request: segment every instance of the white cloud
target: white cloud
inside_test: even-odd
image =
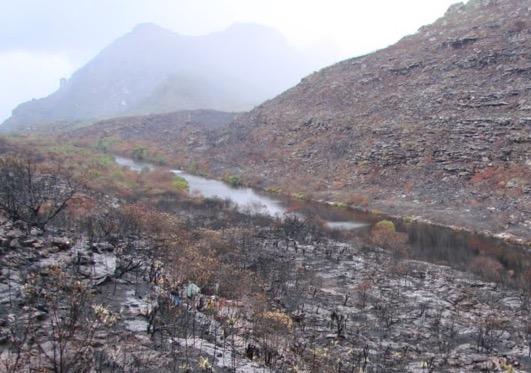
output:
[[[154,22],[179,32],[197,34],[205,33],[221,29],[236,21],[262,23],[277,29],[293,42],[300,45],[322,44],[324,42],[332,43],[340,49],[343,57],[352,57],[386,47],[404,36],[415,32],[419,27],[432,22],[443,15],[450,5],[457,0],[355,0],[266,0],[183,0],[177,1],[153,0],[152,6],[145,10],[144,16]],[[136,1],[137,6],[142,2]]]
[[[33,53],[22,51],[14,51],[0,53],[0,80],[3,86],[0,90],[0,122],[10,116],[12,109],[22,102],[35,98],[43,97],[51,93],[54,89],[58,88],[60,78],[67,77],[73,72],[74,67],[67,56],[59,54],[45,54]]]

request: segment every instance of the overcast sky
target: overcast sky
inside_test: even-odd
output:
[[[68,77],[110,42],[132,29],[138,23],[153,22],[181,34],[198,35],[221,30],[235,22],[251,22],[271,26],[284,34],[288,41],[297,46],[309,46],[328,51],[337,50],[337,60],[367,53],[394,43],[403,36],[413,33],[421,26],[432,22],[442,15],[455,0],[208,0],[0,0],[0,121],[8,117],[11,111],[18,103],[47,95],[57,89],[60,77]]]

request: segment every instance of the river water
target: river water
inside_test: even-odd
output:
[[[189,193],[201,195],[206,198],[229,200],[242,212],[252,214],[261,214],[273,217],[281,217],[288,213],[319,221],[331,231],[345,238],[357,237],[366,239],[373,223],[385,218],[391,219],[382,215],[376,216],[366,212],[340,208],[321,203],[284,198],[245,187],[236,188],[220,181],[189,174],[181,170],[170,171],[184,178],[189,183]],[[494,257],[502,264],[507,272],[523,273],[531,268],[531,258],[530,249],[519,245],[509,244],[503,241],[464,231],[459,231],[436,225],[419,222],[408,222],[398,219],[392,219],[395,223],[398,230],[407,234],[411,248],[410,257],[437,263],[448,264],[461,269],[466,269],[473,258],[479,255]],[[114,157],[118,164],[139,172],[156,168],[152,164],[118,156]]]
[[[327,227],[334,230],[349,230],[367,228],[371,222],[370,218],[365,219],[361,218],[353,219],[352,215],[322,204],[318,209],[318,205],[278,198],[244,187],[233,187],[221,181],[189,174],[181,170],[174,170],[172,172],[186,180],[189,186],[189,193],[200,195],[205,198],[227,200],[231,201],[239,211],[275,217],[280,217],[290,213],[295,213],[305,217],[317,218]],[[154,169],[155,165],[118,156],[115,157],[116,162],[135,171],[140,172],[144,169]]]

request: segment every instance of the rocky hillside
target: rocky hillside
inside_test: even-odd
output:
[[[182,167],[202,162],[201,172],[220,177],[229,174],[238,175],[247,184],[310,198],[329,200],[404,216],[416,215],[440,223],[515,238],[531,239],[531,112],[530,65],[531,29],[529,2],[524,0],[472,1],[452,6],[443,17],[390,47],[365,56],[344,61],[308,76],[300,84],[249,112],[238,116],[231,125],[204,133],[199,126],[193,137],[168,123],[159,149],[167,158]],[[94,141],[113,137],[128,141],[143,141],[143,137],[153,138],[158,135],[135,127],[103,131],[104,125],[90,131]],[[88,132],[83,131],[73,136],[86,141]]]
[[[48,97],[23,103],[13,110],[13,114],[0,129],[6,131],[28,131],[52,123],[90,120],[123,115],[157,113],[189,109],[213,109],[229,111],[247,110],[293,85],[322,63],[306,57],[306,52],[292,48],[279,33],[269,28],[251,24],[235,24],[226,30],[203,36],[186,36],[177,34],[153,24],[141,24],[129,33],[112,43],[87,64],[62,83],[60,88]]]
[[[178,152],[182,156],[186,155],[189,162],[193,161],[195,153],[187,153],[188,146],[194,147],[197,152],[202,146],[217,141],[218,133],[225,130],[236,118],[237,114],[206,110],[192,110],[161,114],[115,118],[101,121],[95,124],[59,135],[60,141],[74,141],[79,145],[97,148],[106,152],[126,154],[138,158],[138,151],[142,148],[142,158],[160,163],[169,164],[176,158],[174,153]]]
[[[390,47],[365,56],[344,61],[309,76],[298,85],[240,118],[211,153],[224,156],[217,165],[212,161],[212,170],[230,165],[254,183],[269,187],[273,186],[292,191],[316,192],[319,197],[367,202],[382,209],[422,214],[449,224],[488,226],[495,232],[511,231],[515,234],[531,236],[531,85],[531,40],[530,3],[526,0],[470,0],[466,5],[458,4],[451,7],[443,17]]]

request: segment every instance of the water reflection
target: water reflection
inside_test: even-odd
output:
[[[172,170],[173,173],[185,179],[189,185],[189,191],[192,195],[198,194],[206,198],[214,199],[229,200],[237,207],[239,211],[276,217],[281,217],[288,213],[295,211],[297,215],[308,217],[317,218],[322,221],[324,225],[331,229],[338,230],[353,230],[368,226],[368,222],[361,220],[345,220],[345,214],[338,211],[334,214],[333,209],[329,207],[325,209],[316,209],[314,205],[300,206],[295,209],[290,205],[290,202],[276,199],[256,191],[251,188],[236,188],[230,186],[224,182],[199,176],[189,174],[181,170]],[[137,172],[141,172],[144,169],[152,170],[156,167],[148,163],[134,160],[118,156],[114,157],[118,164],[129,168]]]

